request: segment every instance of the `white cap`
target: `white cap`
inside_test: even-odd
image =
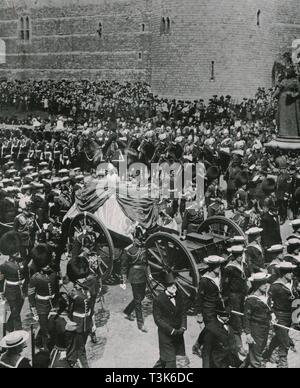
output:
[[[249,279],[250,282],[267,282],[267,281],[270,277],[272,275],[270,275],[265,272],[258,272],[260,273],[256,273],[252,274],[252,275]]]
[[[250,236],[253,235],[258,235],[262,233],[263,231],[263,229],[262,228],[254,227],[246,231],[246,235]]]

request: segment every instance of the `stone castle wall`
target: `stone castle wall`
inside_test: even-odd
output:
[[[21,78],[72,78],[115,79],[119,81],[144,80],[152,84],[154,93],[167,97],[188,98],[208,98],[215,94],[229,94],[236,98],[253,96],[258,87],[270,87],[272,83],[272,68],[275,60],[283,53],[290,50],[292,40],[300,37],[300,8],[297,0],[78,0],[0,0],[0,38],[6,42],[6,65],[0,64],[0,77]],[[29,15],[31,32],[30,41],[25,43],[20,39],[20,19],[21,15]],[[162,33],[162,18],[170,20],[170,30],[166,33]],[[99,22],[102,26],[102,37],[98,35]]]

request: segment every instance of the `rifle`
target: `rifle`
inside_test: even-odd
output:
[[[288,330],[288,331],[292,331],[297,333],[300,334],[300,331],[286,326],[275,323],[273,323],[273,327],[274,326]],[[233,310],[231,312],[232,314],[237,315],[239,316],[244,317],[244,314]]]

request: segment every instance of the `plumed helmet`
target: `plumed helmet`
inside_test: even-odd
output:
[[[47,267],[50,264],[51,260],[51,252],[47,244],[38,244],[32,249],[31,254],[33,262],[36,266],[40,269]]]
[[[83,256],[79,256],[81,257],[72,258],[69,262],[67,266],[67,275],[72,282],[74,283],[79,280],[87,278],[90,272],[90,269],[88,261]]]
[[[3,235],[0,241],[0,252],[4,255],[10,256],[20,252],[21,242],[20,236],[18,233],[14,232],[7,232],[7,233]]]
[[[266,178],[262,183],[262,189],[265,194],[270,194],[274,192],[276,188],[276,183],[274,179],[272,178]]]

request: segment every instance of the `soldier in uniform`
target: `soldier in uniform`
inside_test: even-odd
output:
[[[70,351],[69,359],[73,368],[76,364],[83,368],[89,368],[86,355],[86,350],[85,348],[88,337],[93,332],[93,299],[89,288],[86,283],[87,279],[90,274],[90,267],[88,261],[82,257],[78,261],[78,257],[69,261],[67,268],[67,274],[74,286],[68,293],[71,304],[70,312],[71,310],[70,319],[78,325],[74,336],[73,347]]]
[[[21,240],[21,255],[24,261],[25,260],[26,260],[28,256],[30,248],[31,248],[32,244],[31,240],[32,234],[33,223],[33,219],[31,211],[31,206],[29,203],[25,203],[22,212],[18,215],[16,217],[14,221],[14,230],[18,233],[19,233]]]
[[[221,266],[227,261],[223,258],[218,256],[210,256],[204,259],[204,263],[208,265],[207,271],[200,280],[196,304],[196,312],[198,316],[198,321],[201,325],[204,321],[205,326],[212,322],[215,323],[217,319],[217,310],[224,310],[225,308],[224,302],[221,291]],[[205,329],[201,331],[201,332],[193,348],[193,353],[199,356],[201,355],[201,348],[204,342]],[[207,358],[203,357],[203,362],[209,362],[209,357],[210,351],[208,348],[206,351]]]
[[[77,324],[69,319],[68,314],[70,305],[68,295],[64,293],[60,293],[58,300],[57,307],[57,311],[50,312],[49,321],[49,329],[51,349],[50,362],[50,368],[71,368],[71,364],[73,364],[69,362],[69,355],[72,348],[73,350],[73,344],[75,335],[74,334],[77,328]]]
[[[133,301],[125,308],[124,313],[127,319],[133,320],[132,313],[135,309],[138,329],[147,334],[147,330],[144,324],[144,320],[142,310],[142,301],[144,300],[146,292],[147,278],[146,274],[147,270],[147,255],[145,247],[145,240],[146,236],[145,232],[141,226],[137,226],[135,230],[133,244],[126,249],[126,254],[122,256],[121,271],[123,281],[120,287],[126,290],[126,286],[127,278],[131,285],[133,296]]]
[[[296,266],[288,262],[282,262],[276,266],[279,274],[278,279],[272,284],[269,290],[269,295],[273,311],[276,317],[277,323],[287,327],[291,327],[292,321],[292,314],[293,310],[292,306],[293,302],[297,297],[297,291],[293,279],[293,272],[296,268]],[[279,362],[278,364],[279,368],[288,368],[288,362],[287,358],[291,343],[288,330],[277,326],[274,327],[275,333],[268,348],[264,353],[264,359],[269,360],[276,348],[279,348],[278,354],[279,358]]]
[[[176,368],[176,356],[186,356],[185,349],[184,334],[187,329],[187,318],[183,300],[181,294],[177,291],[176,281],[174,277],[171,273],[167,273],[164,280],[165,291],[155,298],[153,302],[153,314],[154,320],[158,328],[160,359],[153,368]]]
[[[232,256],[230,262],[225,266],[222,276],[224,303],[232,310],[242,313],[244,308],[244,304],[248,291],[248,287],[247,283],[248,275],[246,266],[244,262],[244,256],[243,256],[245,248],[242,246],[235,246],[230,249],[229,250]],[[229,323],[233,330],[235,335],[237,347],[242,355],[246,356],[245,351],[243,348],[241,337],[243,330],[243,320],[240,316],[232,315]]]
[[[255,369],[264,367],[263,360],[263,353],[267,345],[272,316],[272,312],[268,302],[268,295],[267,295],[269,275],[263,272],[259,273],[254,273],[250,279],[253,288],[250,291],[250,295],[246,298],[244,310],[244,324],[247,337],[247,342],[249,346],[249,353],[243,365],[245,367],[255,368]]]
[[[34,192],[32,196],[32,209],[34,213],[35,213],[37,218],[36,220],[40,228],[42,228],[43,224],[48,222],[48,204],[45,197],[44,186],[43,184],[39,183],[33,183],[32,187],[34,191]]]
[[[247,236],[248,234],[248,245],[246,249],[246,259],[247,265],[251,274],[257,272],[261,272],[264,268],[264,256],[262,247],[260,243],[261,241],[261,237],[262,229],[257,227],[256,227],[249,229],[246,233]]]
[[[14,232],[8,232],[0,239],[0,252],[4,255],[10,256],[8,260],[0,266],[0,292],[3,293],[9,305],[11,312],[6,327],[9,332],[22,329],[21,313],[24,303],[25,296],[24,295],[24,286],[27,270],[22,261],[20,253],[21,245],[21,241],[19,235]]]
[[[34,319],[38,321],[40,326],[40,330],[37,337],[37,346],[44,348],[44,350],[48,350],[49,333],[48,330],[48,316],[55,306],[59,289],[59,277],[52,269],[50,265],[51,261],[51,253],[45,245],[39,245],[34,248],[33,261],[37,271],[31,278],[29,284],[28,296],[31,309],[34,316]]]
[[[29,359],[22,356],[23,351],[29,338],[29,334],[25,331],[20,330],[10,333],[1,340],[0,344],[0,348],[4,349],[5,351],[0,357],[0,369],[28,369],[32,368]]]
[[[13,224],[14,221],[17,214],[17,204],[14,195],[14,190],[12,187],[8,187],[5,191],[6,191],[6,195],[4,199],[1,204],[1,210],[3,223],[9,224]]]

